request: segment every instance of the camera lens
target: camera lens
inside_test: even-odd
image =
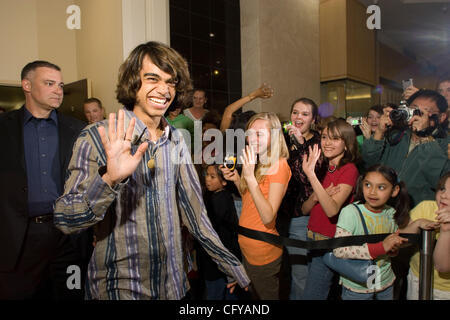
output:
[[[406,121],[408,115],[407,114],[404,110],[394,109],[389,114],[390,119],[394,122],[401,122]]]

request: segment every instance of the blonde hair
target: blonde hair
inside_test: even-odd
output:
[[[261,162],[259,160],[255,167],[255,177],[258,184],[265,178],[267,170],[274,164],[278,162],[280,158],[289,158],[289,152],[282,131],[282,127],[279,118],[275,113],[269,112],[264,112],[256,114],[250,118],[246,126],[246,133],[256,120],[265,120],[270,133],[271,142],[267,149],[267,161]],[[240,187],[241,194],[244,194],[247,190],[248,186],[244,177],[241,178]],[[277,133],[274,135],[271,133]]]

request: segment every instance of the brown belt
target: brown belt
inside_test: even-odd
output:
[[[318,233],[312,231],[308,229],[307,232],[307,237],[314,240],[326,240],[330,239],[330,238]]]
[[[44,215],[32,217],[30,219],[31,223],[32,222],[40,224],[50,222],[54,221],[53,220],[53,214],[46,214],[48,215]]]

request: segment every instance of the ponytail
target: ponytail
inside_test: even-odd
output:
[[[393,207],[396,211],[394,217],[394,219],[397,224],[399,228],[404,228],[409,224],[410,218],[409,212],[411,204],[410,197],[407,190],[405,183],[401,181],[395,184],[400,188],[399,192],[396,197],[391,198],[388,202],[389,205]]]

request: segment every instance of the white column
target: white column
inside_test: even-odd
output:
[[[163,43],[170,44],[170,33],[169,0],[122,0],[123,49],[124,60],[126,59],[131,51],[139,44],[149,41],[158,41]]]

